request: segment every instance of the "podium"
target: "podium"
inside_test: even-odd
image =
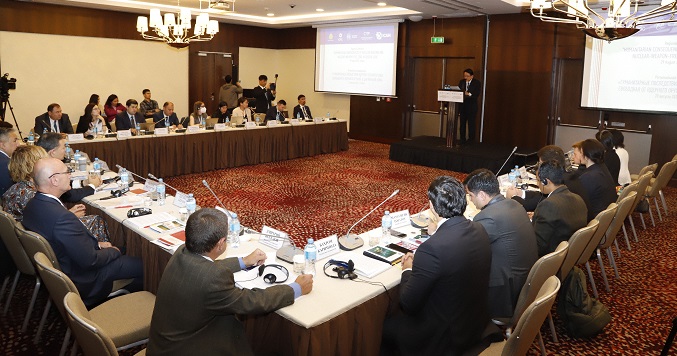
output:
[[[446,147],[450,148],[457,147],[456,133],[457,121],[459,114],[459,106],[463,101],[463,91],[459,89],[438,89],[438,100],[441,104],[440,117],[440,127],[441,129],[446,119]]]

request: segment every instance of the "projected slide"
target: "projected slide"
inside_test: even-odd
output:
[[[366,26],[354,26],[317,28],[315,91],[382,96],[395,96],[395,78],[397,43],[397,23]]]
[[[620,110],[658,112],[677,112],[677,26],[669,25],[662,25],[653,27],[645,27],[633,36],[611,42],[588,38],[586,45],[581,105],[587,107]]]

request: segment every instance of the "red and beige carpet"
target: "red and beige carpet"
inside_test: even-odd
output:
[[[396,189],[401,192],[354,229],[358,233],[379,226],[383,210],[398,211],[406,208],[415,213],[427,204],[426,191],[431,180],[444,173],[462,179],[463,174],[389,161],[387,145],[350,140],[350,149],[344,152],[289,161],[169,178],[168,183],[196,195],[199,206],[214,206],[217,202],[200,181],[206,179],[227,207],[237,212],[245,225],[258,229],[264,224],[289,233],[299,246],[303,246],[307,238],[320,238],[335,234],[344,234],[351,225]],[[671,214],[652,228],[647,215],[648,228],[645,232],[637,219],[639,243],[633,242],[631,252],[622,246],[622,258],[616,258],[621,279],[610,278],[611,292],[604,291],[597,261],[592,264],[594,276],[600,291],[600,301],[610,308],[612,321],[601,334],[589,339],[571,339],[555,314],[559,343],[554,343],[547,328],[542,329],[549,355],[657,355],[665,343],[673,318],[677,316],[677,251],[676,247],[677,225],[677,189],[668,188],[665,192]],[[50,314],[42,341],[36,346],[31,341],[47,297],[46,291],[41,292],[27,334],[19,331],[34,282],[27,277],[21,279],[9,313],[0,320],[0,355],[57,355],[66,329],[56,309]],[[140,349],[136,348],[120,354],[131,355]],[[529,354],[539,354],[534,345]]]

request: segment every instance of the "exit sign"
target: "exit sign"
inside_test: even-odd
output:
[[[444,37],[431,37],[431,43],[434,44],[439,44],[444,43]]]

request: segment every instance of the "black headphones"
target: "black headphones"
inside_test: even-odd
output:
[[[540,169],[538,169],[537,171],[538,175],[538,177],[543,186],[545,186],[549,183],[547,183],[547,179],[546,178],[542,178],[541,175]],[[539,168],[540,168],[540,164],[539,163]]]
[[[268,284],[281,283],[287,281],[289,274],[287,268],[281,265],[275,264],[271,264],[267,265],[260,265],[258,275],[263,276],[263,280]]]
[[[130,218],[142,216],[152,214],[152,209],[144,207],[140,207],[142,208],[133,208],[127,211],[127,217]]]
[[[347,262],[335,260],[329,260],[324,266],[323,270],[325,275],[332,278],[344,279],[348,279],[352,280],[357,278],[357,276],[354,272],[354,264],[352,260],[350,260]],[[336,273],[336,275],[331,275],[327,273],[327,269],[333,265],[332,271]]]

